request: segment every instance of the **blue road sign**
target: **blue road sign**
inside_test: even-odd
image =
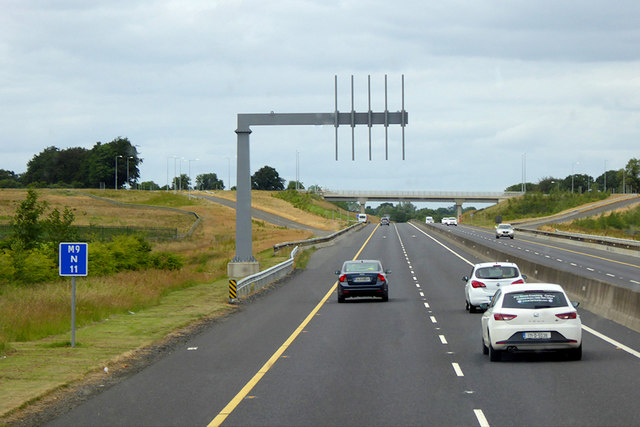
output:
[[[59,243],[59,276],[87,276],[88,270],[88,243]]]

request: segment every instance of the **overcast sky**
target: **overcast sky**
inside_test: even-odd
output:
[[[389,161],[384,161],[384,126],[373,127],[373,161],[368,160],[368,128],[356,127],[356,161],[351,161],[351,128],[339,127],[339,161],[335,160],[334,127],[254,127],[251,136],[251,171],[271,165],[288,181],[296,178],[296,151],[299,155],[300,180],[307,186],[316,184],[331,189],[497,191],[521,181],[525,157],[527,181],[535,182],[546,176],[565,177],[574,172],[599,176],[606,169],[621,169],[631,157],[640,158],[640,3],[636,0],[506,0],[430,1],[325,0],[255,1],[227,0],[174,1],[110,0],[0,0],[0,168],[22,173],[33,156],[49,146],[90,148],[98,141],[106,143],[119,136],[130,138],[144,160],[140,178],[165,185],[176,169],[195,175],[214,171],[225,183],[235,185],[236,119],[238,113],[334,112],[334,75],[338,76],[338,110],[351,110],[350,76],[354,74],[356,111],[367,111],[367,75],[372,75],[372,111],[384,111],[384,74],[388,75],[389,111],[401,109],[401,75],[405,75],[405,107],[410,119],[405,131],[406,160],[401,160],[401,127],[389,126]]]

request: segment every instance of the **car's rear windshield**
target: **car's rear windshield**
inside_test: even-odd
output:
[[[375,272],[380,270],[378,263],[368,263],[354,263],[345,265],[345,272]]]
[[[503,308],[539,309],[541,308],[564,307],[569,305],[563,293],[554,291],[527,291],[525,292],[509,293],[505,294],[502,305]]]
[[[510,229],[513,227],[510,225],[502,225],[502,224],[497,227],[500,229]]]
[[[476,277],[483,279],[501,279],[514,278],[519,276],[519,272],[517,268],[508,266],[493,266],[489,267],[485,267],[479,268],[476,272]]]

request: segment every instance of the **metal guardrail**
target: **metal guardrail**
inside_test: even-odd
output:
[[[292,251],[288,260],[270,268],[255,274],[246,277],[238,281],[236,285],[236,299],[250,294],[268,285],[290,273],[293,269],[293,263],[298,251],[298,245]],[[231,303],[235,301],[235,299],[230,298]]]
[[[517,231],[552,237],[597,244],[640,252],[640,241],[634,240],[584,234],[563,232],[559,231],[551,232],[519,227],[514,227]]]
[[[311,246],[316,244],[321,243],[327,242],[349,231],[355,227],[362,225],[362,223],[356,223],[344,229],[338,231],[327,236],[303,240],[288,242],[280,243],[273,246],[274,250],[274,253],[277,253],[280,249],[292,246]]]

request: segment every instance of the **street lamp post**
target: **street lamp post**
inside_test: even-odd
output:
[[[117,190],[118,188],[117,180],[118,162],[117,158],[121,158],[124,156],[120,155],[116,155],[115,158],[115,174],[114,172],[115,178],[114,189]]]
[[[199,159],[197,158],[195,159],[190,159],[188,160],[189,176],[189,181],[191,181],[191,162],[194,161],[198,161]],[[190,191],[191,185],[188,185],[189,192],[188,190],[189,200],[191,195]]]
[[[133,159],[135,157],[129,156],[128,155],[126,159],[127,173],[127,189],[131,189],[129,188],[131,187],[129,182],[130,181],[129,174],[129,159]]]

